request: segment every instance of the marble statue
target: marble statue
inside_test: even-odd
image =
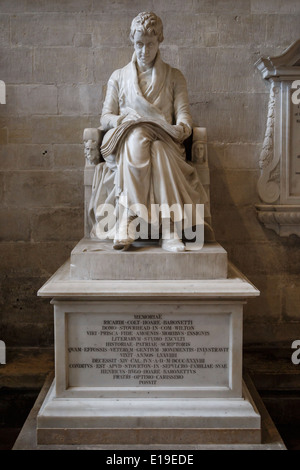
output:
[[[100,122],[105,132],[100,152],[106,161],[96,165],[89,211],[93,226],[91,234],[91,238],[103,238],[103,232],[99,235],[99,224],[108,206],[114,207],[115,221],[107,232],[107,238],[113,238],[113,248],[117,250],[127,250],[137,237],[136,222],[156,225],[160,231],[162,248],[168,251],[179,252],[186,250],[178,224],[178,219],[185,217],[184,206],[204,205],[204,217],[208,215],[206,209],[207,196],[192,164],[186,161],[184,142],[192,133],[192,125],[186,81],[182,73],[164,62],[161,57],[159,47],[163,39],[163,27],[161,19],[151,12],[142,12],[132,21],[130,35],[134,50],[131,62],[123,68],[114,71],[109,80]],[[89,159],[93,161],[93,142],[86,143],[86,151]],[[196,211],[193,211],[188,224],[196,225]],[[177,217],[167,209],[173,207],[182,209]],[[161,209],[157,217],[152,209],[158,205]],[[208,226],[206,232],[213,238],[213,231]]]

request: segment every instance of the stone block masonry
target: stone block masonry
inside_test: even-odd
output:
[[[262,296],[248,303],[245,309],[244,344],[266,346],[279,344],[290,348],[290,338],[294,339],[300,319],[297,275],[300,271],[299,238],[282,239],[261,226],[255,215],[254,204],[259,202],[256,188],[259,172],[258,159],[264,136],[269,89],[253,65],[259,57],[279,54],[299,37],[300,3],[294,0],[234,0],[138,0],[65,0],[0,0],[0,79],[5,81],[7,88],[6,105],[0,105],[0,252],[1,256],[0,275],[2,297],[0,329],[7,346],[50,346],[52,338],[49,328],[52,317],[51,306],[42,305],[35,292],[69,255],[71,250],[83,235],[83,165],[82,133],[84,128],[98,126],[106,82],[114,70],[125,65],[131,59],[132,49],[128,36],[131,19],[140,11],[154,10],[161,17],[165,26],[165,40],[162,45],[162,57],[172,65],[181,69],[187,79],[192,113],[196,125],[207,128],[211,174],[211,199],[213,222],[217,239],[228,252],[230,258],[262,291]]]

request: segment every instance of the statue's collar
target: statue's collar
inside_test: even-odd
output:
[[[159,95],[163,86],[165,82],[167,71],[167,64],[163,62],[161,58],[160,51],[158,51],[153,67],[152,76],[152,82],[148,92],[146,98],[149,102],[153,103]],[[134,86],[138,95],[141,95],[141,91],[138,83],[137,60],[135,51],[132,57],[132,68],[134,76]]]

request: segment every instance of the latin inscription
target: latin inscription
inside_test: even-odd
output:
[[[207,386],[228,386],[229,342],[229,315],[191,315],[180,318],[170,314],[108,314],[69,314],[68,362],[69,376],[69,386],[124,386],[128,387],[151,386]]]

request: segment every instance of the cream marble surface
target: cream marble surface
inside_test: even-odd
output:
[[[137,282],[133,280],[118,281],[102,280],[73,280],[70,274],[70,261],[68,259],[38,291],[38,296],[44,297],[67,298],[120,298],[148,297],[152,298],[156,297],[189,298],[211,298],[216,297],[226,299],[230,298],[243,299],[260,296],[260,291],[235,267],[229,262],[228,279],[202,280],[179,280],[175,281],[147,280],[141,280]]]
[[[176,442],[195,443],[201,441],[205,443],[261,443],[261,417],[246,387],[243,385],[243,398],[237,399],[139,399],[71,399],[55,398],[55,387],[54,382],[37,416],[38,434],[38,443],[58,443],[57,438],[60,442],[77,444],[81,442],[100,443],[129,443],[138,438],[139,442],[156,443],[160,441],[172,443]]]
[[[54,301],[55,317],[56,389],[58,397],[195,397],[240,397],[242,378],[242,302],[202,301],[188,302],[184,300],[180,301],[165,300],[137,301]]]
[[[112,242],[87,239],[82,239],[71,252],[71,279],[126,280],[170,280],[199,279],[225,279],[227,275],[227,252],[217,243],[210,243],[203,246],[199,251],[185,251],[181,253],[171,253],[164,250],[157,244],[150,245],[139,243],[132,244],[129,251],[122,252],[114,250]]]

